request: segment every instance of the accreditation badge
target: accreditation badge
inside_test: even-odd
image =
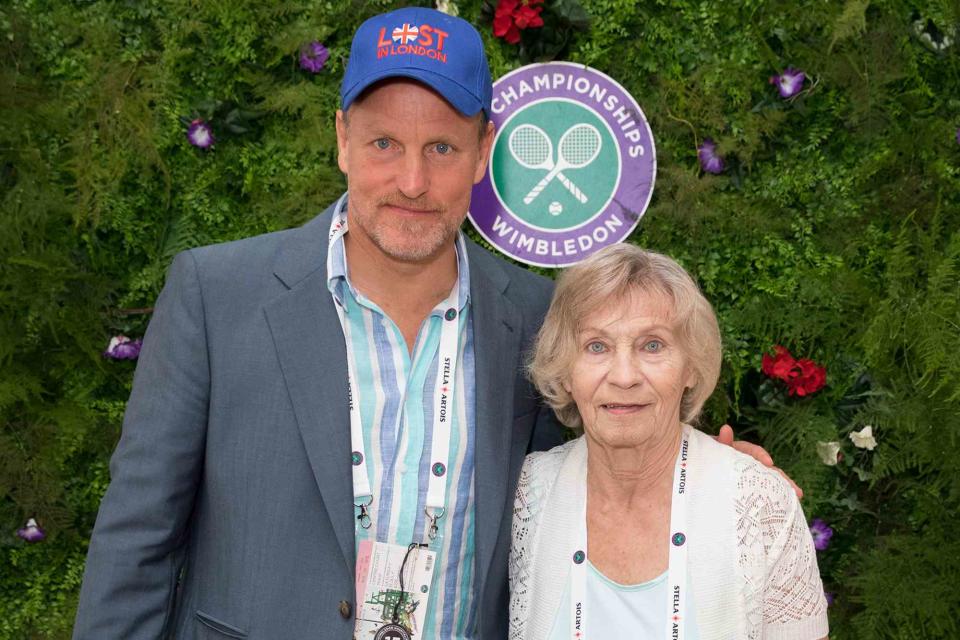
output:
[[[356,570],[357,602],[357,616],[354,636],[355,640],[412,640],[420,638],[430,601],[436,553],[422,544],[402,545],[363,540],[359,542]]]

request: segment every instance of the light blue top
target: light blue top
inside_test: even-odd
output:
[[[665,572],[652,580],[634,585],[622,585],[611,580],[601,573],[587,559],[586,586],[586,601],[589,614],[589,626],[587,630],[587,640],[634,640],[638,639],[661,640],[666,638],[668,596],[667,573]],[[570,590],[568,581],[548,640],[571,640],[569,617]],[[689,598],[684,640],[699,640],[693,598]]]
[[[445,309],[438,305],[420,327],[412,356],[397,325],[375,304],[350,284],[342,236],[330,248],[332,269],[328,276],[328,287],[332,295],[343,303],[346,343],[354,358],[365,449],[373,495],[372,509],[373,526],[361,534],[380,541],[403,545],[424,539],[424,509],[430,474],[434,393],[441,328]],[[457,377],[454,393],[446,492],[446,515],[439,522],[441,533],[432,597],[420,640],[471,638],[477,611],[473,597],[475,577],[475,507],[473,483],[475,446],[475,366],[469,296],[469,270],[463,237],[458,236],[457,247],[460,294],[458,304],[460,329]]]

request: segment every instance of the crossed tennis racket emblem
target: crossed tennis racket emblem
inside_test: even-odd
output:
[[[581,123],[570,127],[559,139],[557,159],[555,160],[552,140],[540,127],[530,124],[522,124],[515,128],[509,136],[509,149],[515,160],[525,168],[547,170],[546,174],[524,197],[524,203],[529,206],[554,179],[558,179],[571,194],[581,203],[587,203],[588,196],[575,184],[563,174],[563,170],[584,168],[592,163],[598,156],[602,145],[600,133],[595,126],[587,123]]]

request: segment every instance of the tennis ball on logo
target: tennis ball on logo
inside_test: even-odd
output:
[[[548,210],[550,214],[555,216],[560,214],[563,210],[563,206],[558,201],[554,201],[549,204]]]

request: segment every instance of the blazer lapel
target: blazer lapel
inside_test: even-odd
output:
[[[355,549],[350,457],[349,411],[347,401],[346,347],[340,323],[326,280],[327,233],[333,207],[294,233],[279,253],[275,274],[289,289],[265,306],[265,312],[302,439],[314,476],[351,576],[355,566]]]
[[[471,309],[474,335],[476,395],[475,519],[476,535],[477,597],[481,597],[500,531],[507,497],[511,446],[514,389],[512,383],[520,364],[521,330],[519,310],[503,293],[509,281],[499,266],[494,264],[472,243],[468,243],[470,251]],[[506,387],[503,383],[504,379],[510,382]]]

